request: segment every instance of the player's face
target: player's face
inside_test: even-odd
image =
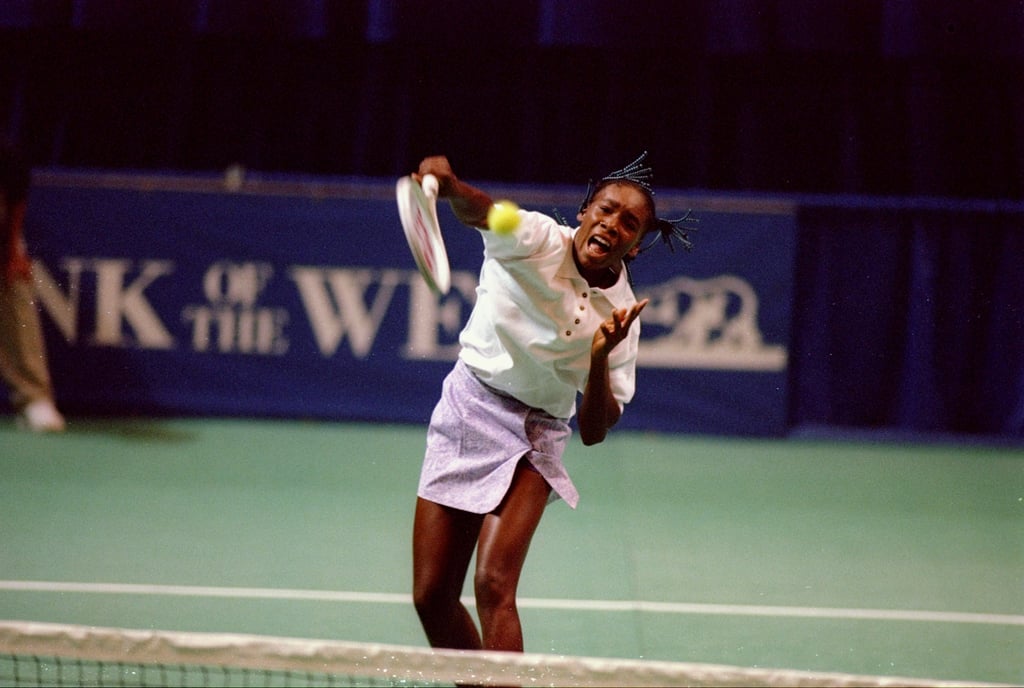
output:
[[[631,184],[612,183],[599,190],[578,216],[580,227],[574,238],[575,257],[582,275],[590,281],[592,277],[601,281],[607,281],[607,274],[619,272],[623,258],[637,252],[639,242],[645,231],[653,222],[649,200],[642,191]]]

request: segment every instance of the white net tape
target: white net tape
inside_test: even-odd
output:
[[[476,685],[567,686],[939,686],[979,685],[916,679],[737,667],[708,664],[488,652],[463,652],[390,645],[269,637],[248,635],[134,630],[29,622],[0,622],[0,654],[8,656],[58,658],[98,662],[177,666],[229,667],[263,671],[306,673],[346,677],[357,686],[362,678],[368,683],[407,685],[469,683]]]

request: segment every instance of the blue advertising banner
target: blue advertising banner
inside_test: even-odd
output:
[[[36,175],[26,230],[36,267],[36,284],[59,402],[70,412],[237,415],[426,423],[457,350],[457,337],[471,310],[483,248],[476,232],[460,225],[446,207],[439,208],[453,273],[451,293],[437,298],[421,280],[402,236],[391,182],[249,181],[234,185],[212,178],[53,173]],[[781,435],[786,430],[787,362],[795,234],[793,213],[787,208],[760,207],[658,194],[661,215],[679,215],[691,206],[700,220],[693,253],[654,247],[632,265],[637,294],[653,300],[644,312],[637,394],[619,426],[673,432]],[[574,217],[579,192],[536,188],[489,188],[493,193],[517,198],[524,207]]]

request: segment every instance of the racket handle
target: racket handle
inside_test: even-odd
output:
[[[439,186],[437,178],[431,174],[425,174],[422,179],[422,188],[425,195],[432,200],[436,200],[439,192]]]

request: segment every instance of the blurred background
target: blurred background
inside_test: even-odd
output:
[[[460,176],[532,210],[574,217],[587,183],[649,151],[660,214],[698,217],[694,252],[651,250],[634,264],[637,295],[653,297],[644,314],[635,398],[612,437],[584,457],[574,442],[566,455],[585,496],[579,515],[554,510],[531,551],[536,573],[523,584],[532,650],[1022,684],[1024,494],[1024,0],[0,0],[0,136],[22,144],[36,170],[25,228],[57,400],[71,432],[41,440],[0,419],[0,552],[0,617],[108,626],[228,631],[423,644],[408,598],[407,528],[425,426],[474,300],[481,240],[441,207],[454,288],[441,298],[424,286],[400,232],[393,185],[427,154],[447,153]],[[672,614],[651,607],[543,606],[563,598],[712,603]],[[293,597],[288,590],[370,592],[372,597]]]
[[[251,169],[379,176],[403,173],[423,155],[443,150],[471,177],[535,183],[578,182],[635,156],[639,141],[661,159],[659,186],[782,192],[855,193],[1020,199],[1024,188],[1024,7],[1019,0],[633,0],[145,0],[4,0],[0,5],[0,130],[25,142],[37,164],[191,170],[220,169],[237,162]]]
[[[204,263],[267,261],[283,279],[290,266],[329,259],[385,267],[400,259],[387,252],[361,259],[335,232],[318,236],[316,227],[356,221],[366,236],[385,236],[396,226],[389,187],[427,154],[446,153],[462,177],[546,202],[553,189],[569,214],[585,183],[649,150],[666,212],[694,208],[704,221],[694,259],[646,274],[710,279],[729,271],[774,272],[761,294],[761,329],[769,344],[785,346],[789,363],[778,379],[747,374],[756,384],[741,402],[734,379],[714,371],[664,390],[668,396],[695,395],[681,407],[640,413],[642,419],[661,413],[658,428],[732,433],[742,426],[689,421],[711,407],[746,416],[757,433],[783,434],[798,428],[860,428],[1021,438],[1024,434],[1024,67],[1024,3],[1020,0],[632,0],[38,0],[0,1],[0,134],[21,143],[39,172],[29,243],[56,281],[69,256],[131,256],[140,270],[150,258],[173,260],[183,281],[187,264],[199,266],[190,284],[202,284]],[[236,184],[262,174],[366,181],[353,195],[378,204],[261,206],[247,198],[170,198],[165,206],[144,195],[82,197],[95,180],[52,176],[67,170],[100,174],[236,175]],[[102,388],[81,370],[125,370],[124,389],[143,390],[156,369],[200,370],[208,363],[136,363],[127,337],[103,349],[79,331],[56,336],[52,323],[68,300],[55,290],[48,321],[58,391],[73,411],[99,408],[75,390]],[[198,297],[190,292],[168,298],[160,317],[171,323]],[[451,249],[470,275],[478,248]],[[146,190],[156,182],[120,179],[114,186]],[[145,292],[159,311],[163,280]],[[351,414],[365,418],[378,401],[369,400]],[[287,240],[273,238],[286,225]]]

